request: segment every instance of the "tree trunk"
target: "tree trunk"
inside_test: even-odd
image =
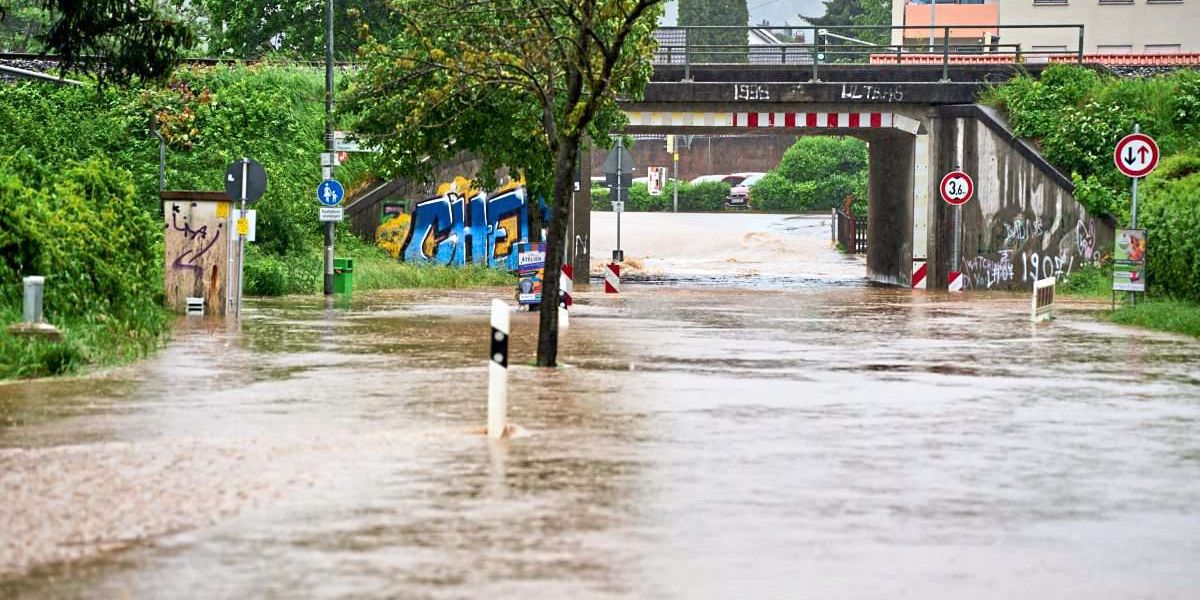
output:
[[[537,358],[537,365],[543,367],[553,367],[557,366],[558,334],[559,279],[564,253],[564,237],[568,224],[574,175],[580,140],[579,134],[561,139],[555,163],[554,174],[553,203],[550,209],[550,220],[548,227],[544,277],[542,288],[542,302],[540,307]]]

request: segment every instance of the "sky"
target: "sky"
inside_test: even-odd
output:
[[[809,15],[822,15],[824,11],[824,6],[821,0],[747,0],[750,11],[751,22],[756,25],[766,19],[773,25],[781,25],[786,22],[792,25],[798,25],[803,24],[798,15],[802,13]],[[666,14],[661,25],[675,25],[677,16],[677,0],[670,0],[666,6]]]

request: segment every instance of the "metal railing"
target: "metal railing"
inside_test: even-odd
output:
[[[867,229],[868,221],[867,217],[861,217],[848,214],[840,209],[834,209],[835,226],[837,233],[837,241],[847,254],[863,253],[867,251]]]
[[[811,69],[810,80],[819,83],[821,66],[853,64],[938,64],[942,66],[941,81],[950,81],[950,65],[971,61],[971,57],[987,58],[976,62],[1014,63],[1062,61],[1066,56],[1081,64],[1084,59],[1084,24],[1010,25],[964,24],[928,26],[785,26],[706,26],[662,27],[653,32],[659,44],[652,58],[653,65],[682,65],[685,80],[690,80],[693,66],[765,64],[806,66]],[[1028,47],[1020,42],[999,40],[1007,36],[1016,36],[1023,31],[1033,31],[1061,43],[1050,49]],[[899,32],[899,43],[892,43],[895,32]]]

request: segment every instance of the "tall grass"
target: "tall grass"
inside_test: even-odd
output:
[[[1150,300],[1140,302],[1134,306],[1124,306],[1111,313],[1111,319],[1116,323],[1131,325],[1200,337],[1200,303],[1178,300]]]

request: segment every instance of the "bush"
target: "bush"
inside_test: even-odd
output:
[[[52,375],[69,371],[83,364],[103,363],[140,356],[158,343],[167,321],[162,310],[162,276],[161,225],[137,205],[130,174],[102,158],[64,164],[51,171],[24,152],[0,161],[0,311],[6,323],[19,319],[24,275],[46,275],[44,310],[47,318],[65,332],[63,342],[22,339],[0,330],[0,377]]]
[[[751,203],[754,208],[777,212],[796,212],[842,206],[846,196],[853,195],[857,198],[866,198],[868,168],[866,143],[853,138],[813,136],[800,138],[784,155],[779,165],[757,183],[751,193]]]
[[[724,210],[725,201],[731,187],[727,182],[706,182],[693,185],[687,182],[680,182],[679,188],[678,208],[680,212],[718,212]],[[629,198],[625,207],[625,211],[648,212],[672,211],[674,204],[675,182],[668,182],[659,196],[650,196],[646,184],[634,183],[629,192]],[[591,187],[592,209],[596,211],[611,211],[610,190],[605,187]]]
[[[1139,225],[1147,230],[1148,243],[1147,262],[1148,282],[1153,292],[1200,301],[1200,233],[1200,165],[1200,155],[1186,154],[1166,159],[1148,179],[1139,196]]]

